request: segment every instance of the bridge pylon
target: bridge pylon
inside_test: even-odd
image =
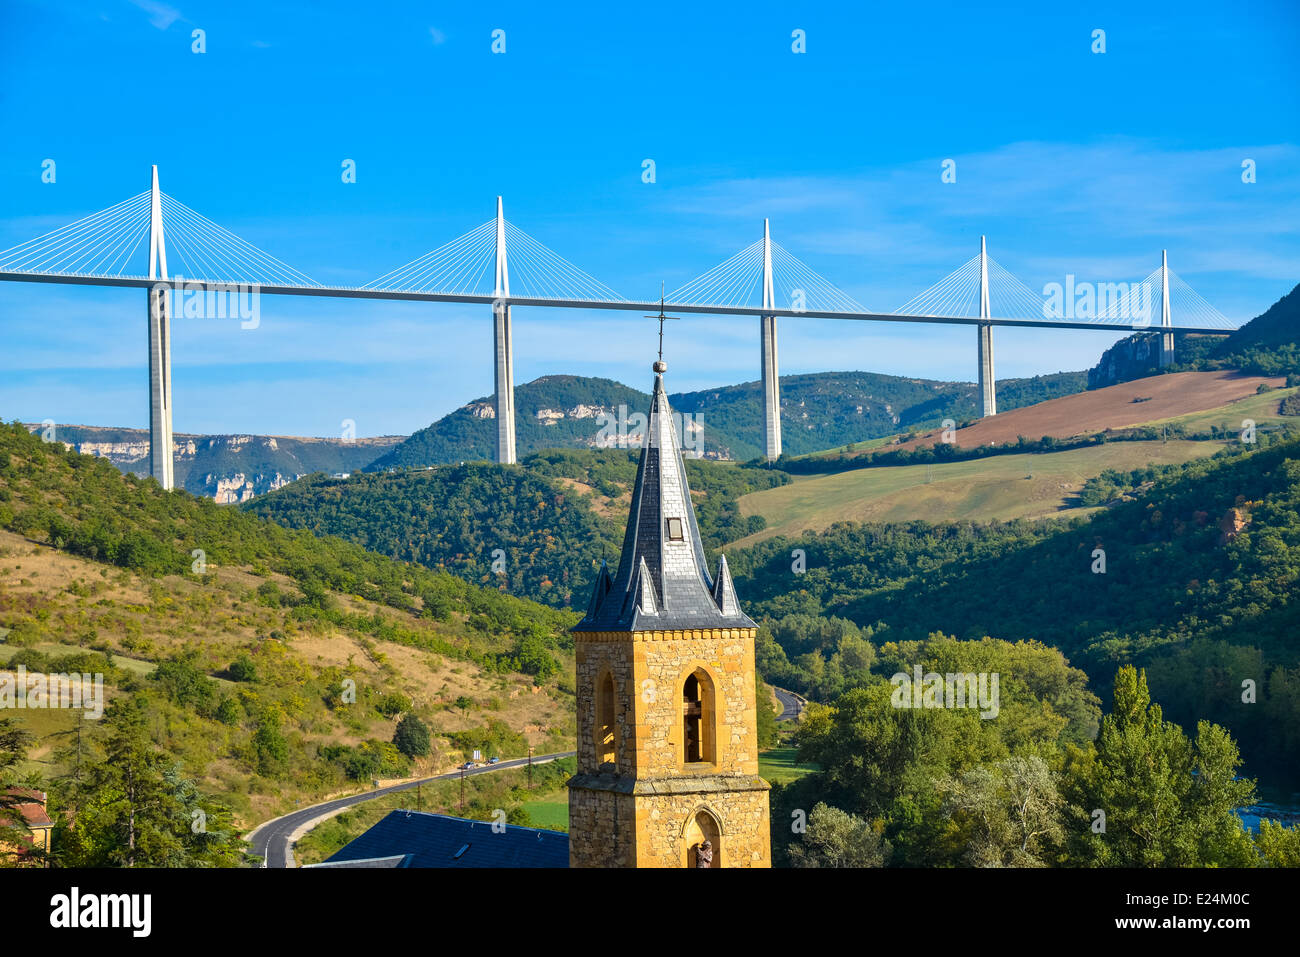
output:
[[[1162,299],[1161,324],[1162,328],[1167,329],[1172,326],[1169,285],[1169,277],[1167,257],[1167,250],[1162,250],[1161,283],[1161,291]],[[1164,368],[1172,364],[1174,360],[1174,337],[1171,331],[1161,333],[1159,360],[1159,367]]]
[[[996,402],[993,353],[992,324],[988,322],[981,322],[978,326],[978,380],[981,405],[981,417],[988,417],[996,414]],[[991,315],[989,301],[988,263],[986,248],[986,237],[981,236],[980,255],[980,319],[987,320]]]
[[[150,400],[150,464],[151,474],[166,491],[174,488],[174,456],[172,408],[170,307],[166,253],[157,165],[152,170],[149,268],[148,278],[159,282],[147,290]]]
[[[493,307],[495,372],[494,376],[496,421],[497,425],[497,462],[505,464],[516,464],[516,431],[513,378],[513,355],[510,308],[507,300],[510,295],[505,226],[502,197],[497,196],[494,300]]]
[[[761,372],[765,429],[765,457],[769,462],[780,458],[782,451],[776,319],[775,315],[760,316]],[[769,222],[765,217],[763,240],[762,307],[775,309],[775,303]]]

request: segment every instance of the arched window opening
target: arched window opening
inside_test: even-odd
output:
[[[713,763],[716,759],[714,751],[714,697],[712,681],[704,670],[698,670],[687,677],[683,685],[682,697],[683,763]]]
[[[683,832],[684,867],[693,868],[720,868],[722,864],[722,840],[721,831],[716,820],[708,811],[700,810],[693,815]]]
[[[597,764],[616,763],[615,730],[615,689],[612,675],[607,673],[602,680],[597,697],[597,718],[595,734]]]

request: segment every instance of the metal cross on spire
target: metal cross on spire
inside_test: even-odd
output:
[[[653,318],[659,320],[659,336],[658,359],[659,364],[663,364],[663,345],[664,323],[667,320],[679,320],[679,317],[666,316],[664,312],[665,299],[664,296],[664,285],[661,280],[661,296],[660,311],[658,315],[646,315],[645,318]]]

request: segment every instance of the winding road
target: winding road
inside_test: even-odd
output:
[[[783,708],[782,712],[775,720],[784,721],[797,719],[806,704],[806,700],[787,690],[773,686],[771,687]]]
[[[451,772],[398,784],[324,802],[297,810],[258,826],[246,837],[250,852],[262,857],[264,867],[279,868],[293,867],[292,844],[312,822],[350,807],[390,794],[415,788],[424,783],[458,778],[462,772],[458,769]],[[509,768],[525,767],[528,763],[527,758],[509,760],[465,770],[466,776],[488,773]],[[561,758],[574,756],[576,751],[533,756],[532,764],[542,764]]]

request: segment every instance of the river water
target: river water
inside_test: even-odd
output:
[[[1260,818],[1265,817],[1274,819],[1288,826],[1300,826],[1300,793],[1286,789],[1264,785],[1257,787],[1257,803],[1238,812],[1246,827],[1253,832],[1258,832]]]

